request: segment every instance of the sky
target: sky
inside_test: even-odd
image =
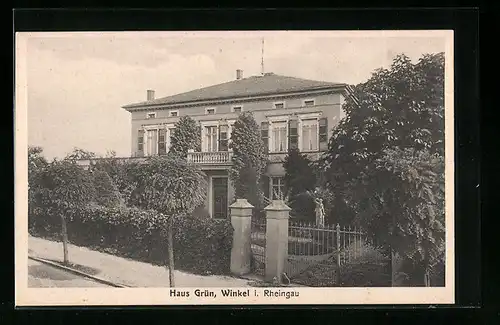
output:
[[[389,66],[395,55],[403,53],[416,61],[422,54],[445,52],[445,38],[441,35],[429,33],[415,35],[387,33],[367,34],[363,32],[354,33],[316,32],[154,32],[121,32],[117,33],[31,33],[27,35],[26,65],[28,124],[28,144],[42,147],[47,158],[62,158],[76,147],[103,155],[109,150],[115,151],[118,156],[130,156],[131,136],[130,114],[120,107],[124,105],[146,100],[146,89],[153,89],[158,98],[233,80],[237,69],[242,69],[244,77],[261,74],[262,42],[264,37],[264,71],[278,74],[308,79],[356,84],[367,80],[375,69]]]

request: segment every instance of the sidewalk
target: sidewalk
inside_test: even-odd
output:
[[[150,264],[131,260],[95,251],[82,247],[75,246],[70,244],[68,247],[69,258],[70,262],[97,269],[100,271],[95,276],[117,283],[134,287],[169,287],[169,273],[166,267],[157,266]],[[204,276],[191,274],[180,271],[175,271],[175,287],[247,287],[249,281],[228,276]],[[40,258],[56,260],[62,260],[63,250],[61,243],[30,236],[28,240],[29,255]]]

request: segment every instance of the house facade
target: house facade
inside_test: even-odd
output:
[[[143,157],[168,154],[171,137],[175,129],[175,125],[181,116],[188,115],[201,125],[201,152],[188,152],[188,161],[200,166],[207,176],[208,190],[205,208],[213,218],[228,218],[228,206],[234,199],[234,192],[228,174],[231,164],[231,150],[229,146],[233,124],[241,112],[252,112],[259,126],[270,162],[264,175],[263,184],[264,194],[270,199],[276,199],[283,190],[285,172],[283,162],[289,148],[296,148],[313,158],[317,158],[326,149],[333,129],[345,115],[342,109],[342,104],[351,93],[351,88],[347,84],[316,81],[277,75],[272,73],[244,78],[241,70],[237,70],[235,80],[221,84],[167,97],[155,98],[153,90],[147,90],[147,101],[123,106],[131,115],[131,130],[132,134],[131,157]]]

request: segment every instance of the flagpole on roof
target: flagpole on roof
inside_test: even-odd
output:
[[[264,75],[264,38],[262,38],[262,46],[261,63],[261,75]]]

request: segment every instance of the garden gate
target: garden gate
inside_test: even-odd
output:
[[[252,220],[251,227],[251,250],[252,254],[251,263],[251,269],[253,273],[260,276],[264,276],[265,270],[265,265],[266,231],[266,220]]]

